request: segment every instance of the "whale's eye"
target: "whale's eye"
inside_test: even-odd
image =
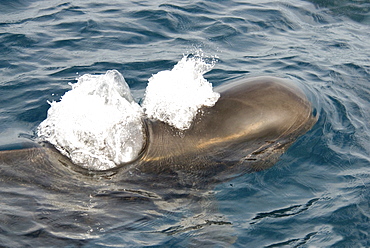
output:
[[[313,117],[317,117],[317,115],[318,113],[316,108],[313,108],[312,113]]]

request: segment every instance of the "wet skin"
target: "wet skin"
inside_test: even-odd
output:
[[[291,82],[286,80],[272,77],[259,77],[255,78],[238,80],[221,86],[214,90],[221,94],[220,98],[214,106],[200,109],[192,125],[188,130],[180,131],[160,121],[144,120],[146,132],[146,143],[137,159],[107,171],[99,172],[89,171],[72,164],[69,160],[47,144],[40,145],[30,148],[0,152],[0,163],[24,165],[34,170],[50,170],[65,167],[72,171],[86,175],[103,176],[111,179],[132,181],[151,178],[151,184],[165,184],[166,179],[180,186],[194,186],[223,181],[241,174],[266,169],[272,166],[283,152],[301,135],[308,131],[318,119],[312,115],[312,106],[303,92]]]
[[[186,174],[196,175],[207,181],[221,181],[242,173],[262,170],[271,167],[282,153],[301,135],[308,131],[316,122],[317,118],[312,115],[312,107],[304,93],[291,82],[273,77],[261,77],[249,79],[239,80],[222,86],[216,89],[221,95],[215,106],[201,109],[189,130],[179,131],[161,122],[146,120],[148,137],[148,142],[137,166],[140,171],[157,174],[166,173],[172,173],[172,175],[181,175],[186,182]]]
[[[107,171],[90,171],[74,164],[49,144],[29,143],[21,149],[0,151],[0,194],[5,204],[1,209],[6,219],[21,218],[16,232],[5,232],[10,237],[45,247],[55,244],[66,246],[94,243],[114,237],[126,237],[132,235],[140,240],[144,238],[156,240],[162,238],[166,240],[185,236],[195,244],[229,248],[236,238],[232,224],[227,217],[218,212],[217,201],[213,198],[215,185],[244,174],[269,168],[274,164],[282,153],[301,135],[308,131],[316,122],[311,105],[302,91],[292,83],[272,77],[262,77],[235,81],[215,89],[222,95],[214,107],[201,109],[189,130],[179,131],[159,121],[144,120],[146,132],[146,143],[137,159]],[[12,230],[13,223],[4,221],[1,230]],[[19,236],[20,231],[26,234]]]

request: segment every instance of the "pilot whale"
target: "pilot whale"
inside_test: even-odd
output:
[[[69,170],[83,174],[114,177],[119,179],[126,178],[133,181],[144,177],[146,182],[149,177],[152,184],[164,182],[163,177],[184,186],[195,186],[199,180],[202,184],[209,182],[220,182],[241,174],[266,169],[272,166],[283,152],[301,135],[307,132],[317,122],[317,117],[313,115],[313,107],[302,90],[289,80],[273,77],[256,77],[258,78],[241,79],[222,85],[215,90],[220,93],[220,98],[213,107],[204,107],[199,110],[190,128],[186,130],[179,130],[161,121],[147,119],[143,120],[146,132],[146,142],[140,154],[135,160],[106,171],[92,171],[81,168],[70,161],[48,144],[35,145],[29,148],[0,152],[0,164],[25,164],[30,168],[41,170],[48,170],[57,168],[64,165]]]
[[[274,164],[282,153],[301,135],[308,131],[315,123],[317,119],[313,114],[313,108],[302,90],[290,81],[273,77],[260,77],[234,81],[216,88],[221,96],[214,106],[200,109],[189,129],[181,131],[163,122],[145,119],[146,142],[140,154],[135,160],[106,171],[91,171],[74,164],[49,144],[32,142],[13,150],[0,151],[0,196],[2,200],[0,211],[2,236],[14,243],[3,245],[10,247],[26,245],[40,247],[53,245],[67,247],[76,246],[99,246],[130,245],[130,242],[161,246],[178,242],[180,246],[205,245],[215,247],[229,247],[236,239],[232,224],[228,217],[218,211],[217,201],[213,199],[215,185],[244,174],[269,168]]]

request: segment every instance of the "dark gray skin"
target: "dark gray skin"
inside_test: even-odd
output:
[[[146,120],[149,140],[136,168],[143,172],[157,174],[168,173],[189,184],[195,183],[187,175],[195,175],[207,181],[223,181],[228,178],[242,173],[262,170],[271,167],[281,155],[297,137],[308,131],[316,123],[317,118],[313,116],[311,104],[301,90],[288,81],[272,77],[259,77],[245,80],[241,80],[224,85],[216,89],[221,95],[215,106],[208,108],[203,108],[196,117],[190,129],[183,131],[179,131],[161,122]]]
[[[271,167],[295,139],[309,130],[318,119],[312,115],[312,107],[304,93],[290,81],[272,77],[257,77],[259,78],[243,79],[224,85],[215,89],[222,95],[214,106],[201,109],[188,130],[181,131],[159,121],[144,120],[147,134],[147,142],[138,158],[134,161],[122,165],[115,169],[102,172],[88,171],[72,164],[69,160],[47,145],[42,147],[32,148],[22,150],[4,151],[0,152],[0,161],[12,164],[24,159],[34,167],[41,168],[40,159],[46,164],[52,164],[51,167],[58,168],[62,164],[79,173],[105,177],[112,179],[134,181],[142,179],[147,182],[149,177],[152,184],[162,184],[169,181],[181,186],[196,186],[212,183],[220,182],[241,174],[265,169]]]
[[[9,247],[28,245],[35,247],[47,247],[51,244],[61,247],[87,245],[111,241],[111,235],[124,238],[125,242],[137,244],[138,240],[149,239],[151,245],[162,245],[165,241],[183,235],[196,244],[217,247],[229,247],[235,240],[231,221],[217,211],[216,201],[212,197],[212,189],[215,184],[246,173],[262,170],[271,167],[295,139],[307,131],[315,124],[317,118],[312,115],[312,107],[303,92],[291,83],[271,76],[239,80],[215,89],[222,94],[215,106],[201,109],[190,128],[182,132],[159,121],[144,120],[148,142],[136,160],[109,171],[90,171],[73,164],[50,145],[33,143],[28,148],[0,151],[0,196],[4,204],[0,205],[1,230],[18,230],[1,233],[17,244],[8,244]],[[99,232],[102,227],[106,232]],[[20,221],[12,222],[13,218]]]

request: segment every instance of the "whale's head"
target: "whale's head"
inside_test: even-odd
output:
[[[223,86],[218,89],[221,93],[221,97],[214,107],[208,110],[210,119],[203,123],[203,127],[197,127],[203,129],[214,130],[214,137],[207,140],[203,139],[201,146],[224,146],[228,151],[224,159],[232,161],[231,163],[247,170],[253,171],[265,169],[273,165],[281,154],[301,135],[307,132],[317,122],[317,116],[313,116],[313,108],[303,91],[292,82],[285,80],[272,77],[260,77],[247,80],[240,80]],[[246,165],[245,169],[241,165]]]
[[[213,107],[204,108],[199,112],[190,128],[184,131],[177,130],[159,121],[148,121],[148,136],[149,140],[147,150],[142,159],[145,170],[154,170],[158,173],[170,170],[172,174],[186,171],[209,176],[212,175],[217,177],[221,174],[236,174],[261,170],[272,166],[283,152],[301,135],[308,131],[317,122],[317,117],[313,115],[313,109],[304,92],[292,82],[274,77],[260,77],[250,79],[238,80],[215,89],[222,95]]]

